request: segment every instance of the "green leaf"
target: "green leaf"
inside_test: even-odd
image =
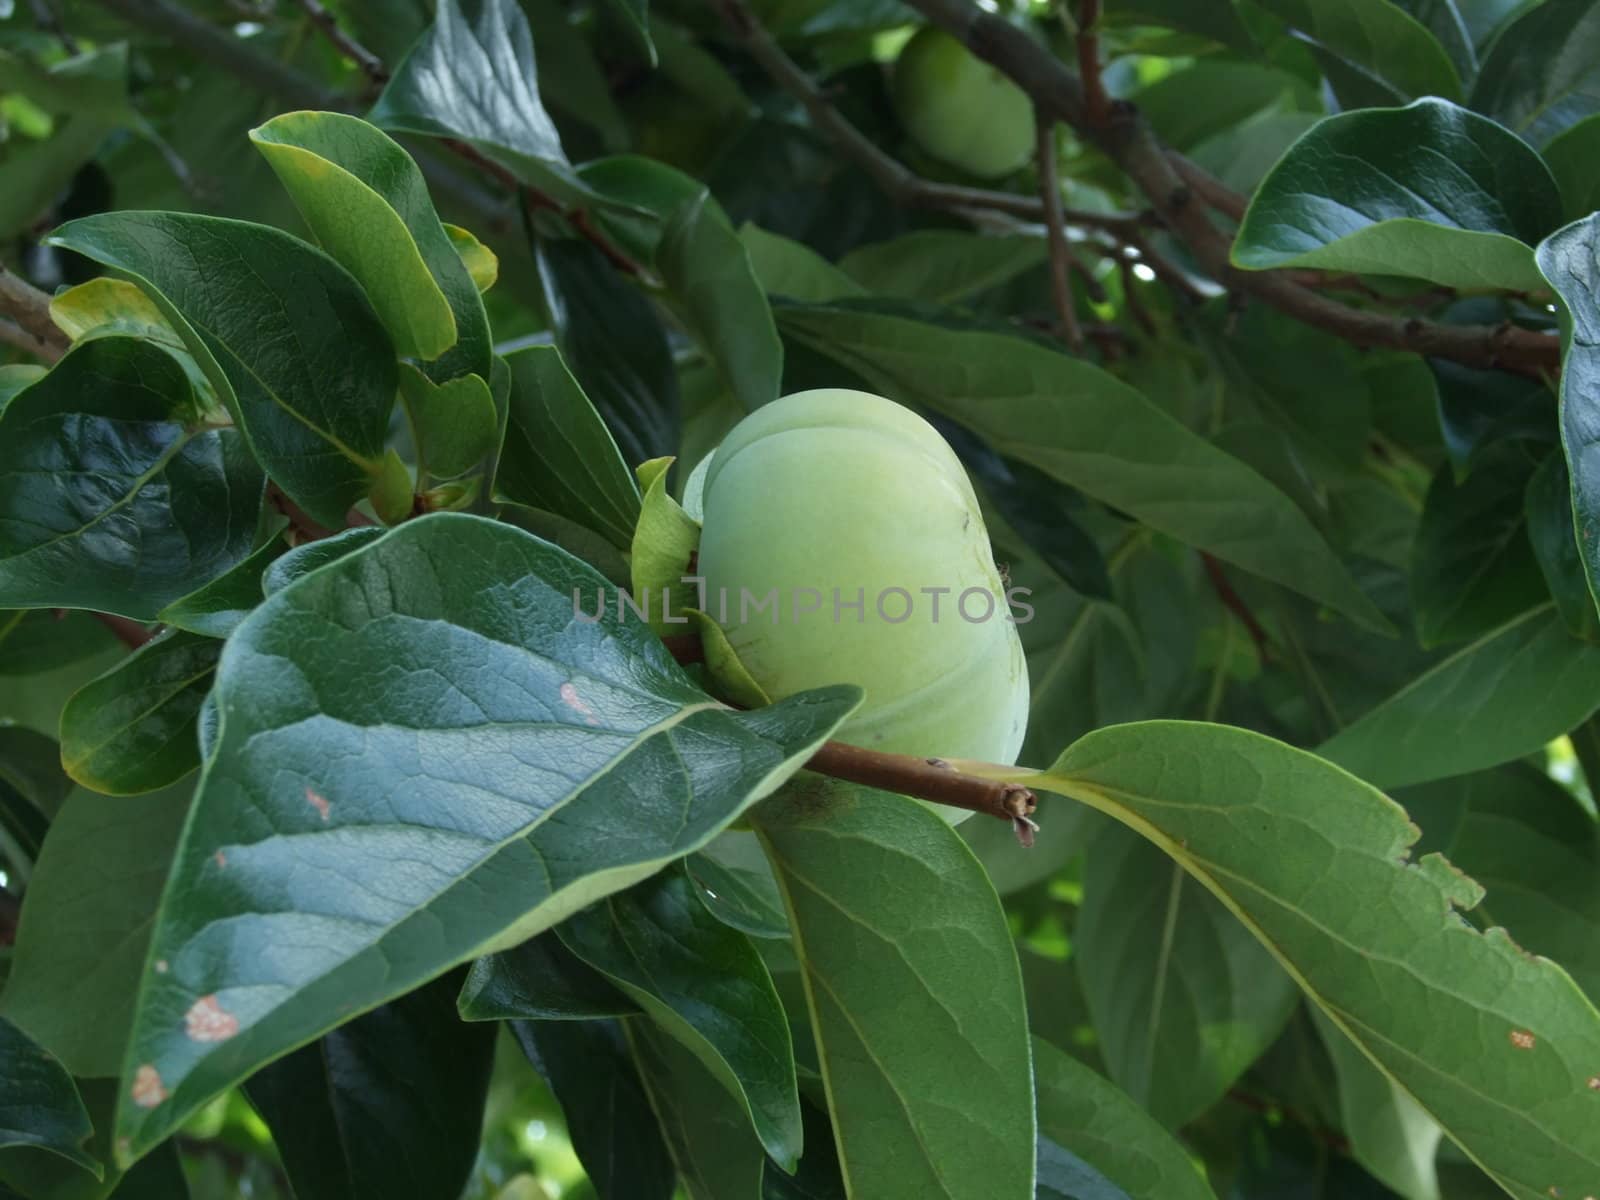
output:
[[[1166,75],[1130,97],[1164,142],[1186,152],[1209,137],[1229,131],[1269,106],[1276,106],[1305,88],[1293,75],[1270,65],[1200,58],[1193,66]]]
[[[74,220],[56,230],[50,243],[78,252],[133,279],[160,306],[233,413],[261,464],[291,498],[324,526],[343,527],[346,510],[366,493],[369,475],[378,468],[397,384],[393,347],[358,283],[338,264],[296,238],[264,226],[191,214],[123,211]],[[239,287],[245,274],[253,286]]]
[[[758,282],[767,294],[804,302],[820,303],[839,298],[864,295],[866,291],[849,276],[805,245],[746,222],[738,232]]]
[[[517,503],[567,517],[605,536],[615,547],[629,548],[640,511],[639,489],[610,432],[554,347],[534,346],[504,357],[512,378],[509,421],[495,482],[496,492]]]
[[[639,1072],[669,1150],[691,1200],[746,1200],[759,1195],[766,1161],[740,1106],[705,1065],[688,1049],[648,1023],[630,1022],[626,1027]]]
[[[444,222],[442,227],[476,288],[480,294],[487,292],[499,279],[499,260],[497,255],[470,231],[459,226]]]
[[[4,159],[7,187],[0,192],[0,237],[12,238],[23,235],[43,217],[84,165],[92,159],[113,129],[111,124],[93,116],[75,116],[68,119],[47,139],[11,149]]]
[[[132,338],[93,339],[74,348],[48,375],[14,397],[0,416],[0,606],[89,608],[149,621],[166,604],[229,569],[249,553],[262,493],[263,477],[235,432],[184,425],[177,417],[190,404],[190,389],[176,360],[158,347]]]
[[[209,690],[223,643],[210,638],[174,629],[141,647],[122,662],[75,693],[62,712],[62,763],[75,781],[105,795],[131,795],[155,790],[177,782],[200,764],[197,722],[200,708]]]
[[[465,1020],[587,1020],[636,1015],[640,1008],[615,988],[603,975],[576,957],[554,932],[548,932],[495,955],[487,956],[474,963],[459,996],[459,1010]]]
[[[940,303],[955,303],[1004,284],[1047,260],[1048,246],[1041,237],[1009,235],[985,236],[946,230],[919,230],[886,242],[870,243],[853,250],[841,259],[838,267],[869,293],[902,296]],[[825,300],[850,293],[835,291],[833,295],[807,297],[788,292],[795,298]]]
[[[1458,481],[1449,464],[1439,469],[1427,494],[1412,550],[1412,585],[1419,640],[1424,647],[1481,636],[1549,598],[1537,569],[1526,523],[1526,492],[1535,467],[1532,458],[1518,447],[1502,444],[1491,448],[1465,481]]]
[[[648,11],[649,0],[610,0],[610,6],[637,40],[641,48],[645,51],[649,65],[653,67],[657,65],[657,51],[651,36],[652,28]]]
[[[1402,809],[1379,792],[1315,756],[1246,730],[1164,720],[1105,729],[1081,738],[1047,772],[995,771],[1088,803],[1150,838],[1230,908],[1279,959],[1310,999],[1398,1086],[1411,1095],[1477,1163],[1519,1200],[1583,1194],[1600,1172],[1600,1127],[1594,1120],[1596,1064],[1600,1059],[1600,1014],[1556,963],[1524,953],[1502,930],[1481,934],[1456,916],[1480,900],[1482,890],[1437,854],[1412,863],[1407,850],[1417,834]]]
[[[1461,98],[1460,79],[1451,60],[1435,37],[1401,6],[1388,0],[1264,0],[1264,6],[1289,22],[1310,41],[1363,75],[1378,81],[1395,100],[1434,96],[1454,100]]]
[[[519,180],[561,200],[578,201],[590,195],[572,171],[556,129],[540,100],[532,37],[526,17],[514,0],[482,0],[470,21],[457,0],[440,0],[435,21],[403,59],[367,119],[390,131],[463,141],[513,173]]]
[[[288,549],[285,539],[275,532],[258,548],[229,571],[193,592],[172,602],[156,615],[167,626],[212,638],[226,638],[263,599],[263,578],[266,572]]]
[[[1526,7],[1494,36],[1471,93],[1470,105],[1520,134],[1534,145],[1543,145],[1581,119],[1600,110],[1600,12],[1587,0],[1548,0]]]
[[[586,1021],[515,1021],[509,1026],[531,1063],[552,1089],[562,1106],[573,1147],[600,1200],[668,1200],[675,1191],[676,1173],[624,1035],[616,1021],[590,1020]]]
[[[1564,215],[1567,220],[1579,220],[1600,208],[1600,173],[1593,170],[1593,164],[1600,155],[1600,113],[1585,118],[1558,133],[1543,147],[1542,155],[1561,191],[1564,202]]]
[[[975,431],[1003,456],[1025,462],[1154,528],[1322,602],[1362,624],[1384,631],[1389,627],[1292,500],[1245,465],[1199,438],[1127,385],[1090,364],[1017,338],[947,328],[839,304],[778,310],[783,330],[845,365],[894,398],[923,403]]]
[[[1504,928],[1526,949],[1559,962],[1593,998],[1600,998],[1600,839],[1595,822],[1568,791],[1540,771],[1516,763],[1494,770],[1406,789],[1396,796],[1422,829],[1421,849],[1443,853],[1487,889],[1478,913]]]
[[[118,644],[115,635],[91,615],[80,612],[58,612],[47,610],[0,610],[0,676],[27,676],[53,670],[97,655]]]
[[[36,1147],[68,1159],[99,1178],[101,1165],[82,1148],[92,1131],[90,1119],[71,1077],[58,1060],[10,1021],[0,1017],[0,1077],[6,1081],[6,1093],[0,1105],[0,1153],[19,1147]]]
[[[1551,389],[1544,381],[1500,371],[1480,370],[1438,359],[1428,363],[1437,383],[1438,423],[1447,455],[1461,477],[1466,476],[1478,454],[1502,441],[1557,441],[1559,437],[1557,406],[1552,402]]]
[[[1278,1037],[1299,998],[1295,984],[1221,902],[1188,880],[1182,868],[1155,847],[1121,827],[1110,826],[1087,849],[1083,876],[1084,898],[1074,931],[1075,954],[1101,1051],[1113,1080],[1160,1123],[1175,1130],[1212,1107]]]
[[[656,258],[664,280],[681,306],[687,328],[714,361],[730,392],[750,411],[778,398],[783,373],[783,352],[770,309],[743,246],[724,213],[705,189],[698,197],[675,213],[666,223]]]
[[[537,244],[537,260],[554,330],[563,358],[605,422],[629,467],[673,453],[677,443],[679,398],[670,350],[658,317],[646,299],[619,279],[600,252],[582,240],[540,240]]]
[[[1575,636],[1600,642],[1600,623],[1590,591],[1574,525],[1569,474],[1564,455],[1552,452],[1533,474],[1528,484],[1525,499],[1528,536],[1545,582],[1569,631]]]
[[[1001,907],[980,866],[955,832],[928,808],[907,798],[806,777],[751,815],[772,861],[789,911],[848,1188],[853,1196],[983,1197],[1024,1200],[1033,1196],[1035,1141],[1031,1061],[1019,970]]]
[[[1529,249],[1561,219],[1561,195],[1547,167],[1522,140],[1494,123],[1439,99],[1423,99],[1402,108],[1361,110],[1326,118],[1292,146],[1254,194],[1231,251],[1233,264],[1251,270],[1297,267],[1415,277],[1443,286],[1470,289],[1537,290],[1543,285]]]
[[[477,374],[460,375],[439,385],[411,364],[400,364],[400,395],[410,420],[418,449],[419,474],[424,468],[432,478],[447,479],[464,475],[482,462],[493,451],[500,432],[499,416],[488,384]]]
[[[631,593],[635,603],[644,605],[646,619],[651,629],[663,637],[675,625],[687,625],[689,618],[681,614],[696,602],[695,585],[681,581],[690,576],[690,563],[699,541],[700,527],[666,490],[666,477],[673,460],[666,458],[643,463],[637,472],[643,495],[642,509],[632,539],[630,561]]]
[[[368,524],[346,529],[327,537],[297,546],[270,564],[261,577],[261,592],[264,597],[270,596],[303,577],[381,538],[388,531],[379,526]]]
[[[11,972],[0,1005],[0,1013],[52,1050],[75,1075],[86,1077],[115,1076],[120,1069],[154,915],[193,789],[182,784],[135,801],[103,796],[81,789],[71,793],[52,825],[24,902]]]
[[[1580,723],[1600,705],[1600,648],[1571,637],[1553,606],[1547,603],[1468,644],[1422,674],[1322,745],[1318,753],[1373,784],[1387,788],[1468,773],[1532,754]]]
[[[53,739],[32,729],[0,723],[0,850],[5,851],[8,871],[25,887],[52,820],[72,783],[60,769],[59,748]],[[0,970],[0,985],[6,975]]]
[[[457,342],[457,325],[452,309],[418,243],[422,237],[433,241],[428,257],[439,263],[447,259],[458,275],[465,270],[432,210],[420,171],[405,152],[381,131],[356,118],[337,113],[294,112],[283,115],[249,132],[250,138],[271,165],[323,250],[353,274],[376,310],[399,354],[425,360],[436,359]]]
[[[1123,1189],[1132,1200],[1215,1200],[1182,1145],[1130,1098],[1098,1074],[1037,1036],[1032,1040],[1040,1134],[1082,1158]]]
[[[106,336],[131,336],[158,343],[179,361],[193,389],[195,416],[221,408],[212,386],[189,351],[182,337],[156,304],[136,285],[125,280],[102,277],[89,280],[59,293],[50,299],[50,319],[74,341]]]
[[[132,1157],[161,1140],[204,1101],[285,1051],[470,959],[520,942],[703,844],[801,765],[859,700],[852,687],[806,693],[759,712],[731,712],[703,695],[642,625],[575,620],[572,592],[604,582],[580,561],[507,525],[459,514],[422,516],[273,593],[230,637],[214,685],[220,725],[157,919],[149,961],[170,966],[141,976],[135,1031],[124,1066],[118,1128]]]
[[[768,971],[747,937],[714,918],[696,898],[696,887],[682,870],[671,869],[578,913],[555,929],[564,945],[634,1000],[663,1031],[689,1049],[747,1111],[753,1128],[768,1155],[792,1172],[801,1152],[801,1116],[792,1048],[782,1005]]]
[[[831,1122],[827,1113],[802,1098],[805,1152],[792,1176],[777,1167],[770,1159],[764,1164],[760,1200],[849,1200],[842,1177]]]
[[[1108,22],[1145,24],[1180,30],[1198,35],[1246,53],[1255,53],[1257,48],[1254,40],[1232,4],[1212,4],[1196,5],[1187,0],[1106,0],[1105,13]]]
[[[1538,265],[1560,302],[1563,349],[1559,409],[1562,444],[1570,473],[1573,515],[1591,592],[1600,601],[1600,545],[1592,534],[1600,517],[1600,212],[1551,234],[1538,248]]]
[[[371,1011],[253,1075],[245,1092],[270,1128],[297,1200],[373,1200],[400,1195],[422,1200],[459,1200],[477,1157],[496,1035],[495,1026],[466,1024],[458,1019],[453,1005],[460,975],[451,975]]]
[[[725,844],[735,835],[726,835],[685,860],[685,867],[700,899],[710,913],[731,927],[757,938],[785,938],[789,936],[787,916],[770,867],[763,858],[755,862],[745,861]]]

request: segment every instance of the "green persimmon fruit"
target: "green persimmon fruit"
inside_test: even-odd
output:
[[[897,59],[893,70],[892,97],[903,127],[918,146],[931,156],[980,178],[999,178],[1022,168],[1033,152],[1035,137],[1034,109],[1029,97],[1000,71],[974,56],[956,37],[931,26],[912,36]]]
[[[842,681],[862,686],[866,701],[837,734],[844,741],[891,752],[1013,763],[1023,741],[1029,701],[1027,669],[1010,600],[997,570],[975,493],[957,456],[935,429],[915,413],[885,398],[851,389],[819,389],[781,398],[743,419],[716,450],[703,477],[703,525],[698,562],[706,610],[718,622],[749,675],[774,699]]]

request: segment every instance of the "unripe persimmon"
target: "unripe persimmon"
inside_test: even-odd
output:
[[[903,48],[893,68],[892,95],[901,123],[913,141],[927,154],[978,177],[993,179],[1008,175],[1024,165],[1033,151],[1035,136],[1033,105],[1028,96],[999,70],[974,56],[956,37],[931,26],[920,31]]]

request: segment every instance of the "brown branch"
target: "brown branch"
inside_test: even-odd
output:
[[[50,363],[57,361],[70,345],[69,338],[54,324],[49,311],[50,297],[0,264],[0,312],[10,318],[17,336],[4,335],[2,339]]]
[[[1036,114],[1036,165],[1048,239],[1052,296],[1059,323],[1058,334],[1074,352],[1081,351],[1084,341],[1070,285],[1070,276],[1073,257],[1065,232],[1054,142],[1054,122],[1042,111]]]
[[[268,481],[266,492],[266,501],[289,520],[292,533],[290,540],[293,545],[299,545],[329,537],[341,531],[328,528],[315,520],[288,496],[277,483]],[[346,514],[345,528],[375,525],[374,521],[353,507]]]
[[[107,613],[95,612],[91,614],[130,649],[138,649],[154,638],[160,631],[160,626],[148,627],[141,623],[124,617]]]
[[[1202,552],[1201,557],[1208,578],[1221,603],[1244,625],[1256,647],[1259,657],[1264,661],[1270,661],[1272,657],[1270,638],[1262,625],[1227,577],[1221,563],[1209,553]]]
[[[1161,146],[1151,129],[1131,106],[1115,104],[1107,120],[1097,124],[1089,120],[1082,81],[1024,31],[964,0],[908,0],[911,6],[962,40],[975,55],[1000,69],[1032,97],[1038,107],[1071,125],[1081,137],[1107,154],[1148,199],[1164,225],[1185,244],[1201,268],[1229,290],[1249,296],[1362,347],[1392,347],[1484,368],[1497,368],[1542,378],[1559,371],[1560,343],[1555,336],[1514,326],[1452,325],[1356,309],[1323,296],[1274,271],[1250,272],[1235,269],[1228,260],[1232,240],[1210,220],[1207,204],[1216,204],[1220,211],[1243,211],[1226,190],[1190,163]]]
[[[1035,828],[1031,819],[1037,803],[1033,792],[1019,784],[990,780],[962,773],[940,759],[887,753],[830,740],[806,764],[806,769],[837,778],[995,817],[1012,823],[1025,845],[1031,844]]]
[[[366,48],[340,28],[334,15],[318,0],[300,0],[301,6],[309,18],[341,55],[353,62],[368,78],[374,86],[381,87],[390,79],[390,73],[379,57]]]
[[[1111,104],[1104,85],[1099,57],[1098,26],[1101,13],[1101,0],[1082,0],[1078,22],[1076,45],[1080,74],[1084,84],[1085,114],[1087,120],[1097,124],[1104,121],[1109,113]]]
[[[1248,198],[1233,190],[1190,159],[1178,153],[1169,151],[1167,157],[1174,170],[1187,186],[1205,203],[1237,222],[1242,220],[1248,206]]]

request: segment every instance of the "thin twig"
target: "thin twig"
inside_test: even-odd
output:
[[[806,769],[837,778],[995,817],[1012,823],[1025,843],[1030,842],[1037,802],[1033,792],[1019,784],[990,780],[962,773],[940,759],[888,753],[830,740],[806,764]]]
[[[1083,81],[1086,119],[1097,124],[1105,120],[1110,110],[1110,101],[1104,85],[1099,57],[1098,26],[1101,13],[1101,0],[1082,0],[1078,22],[1076,45],[1080,74]]]
[[[1269,661],[1273,658],[1269,635],[1228,578],[1220,562],[1210,554],[1202,552],[1201,557],[1208,578],[1221,603],[1244,625],[1256,647],[1259,657],[1264,661]]]
[[[69,339],[54,323],[50,316],[50,296],[0,265],[0,313],[10,318],[24,338],[18,340],[6,335],[5,340],[48,362],[55,362],[70,345]]]
[[[1072,254],[1065,232],[1060,195],[1060,181],[1057,173],[1054,137],[1054,122],[1042,111],[1036,115],[1036,166],[1049,246],[1052,296],[1059,323],[1058,334],[1075,352],[1082,350],[1084,338],[1075,309],[1075,303],[1070,284]]]
[[[1168,152],[1168,158],[1177,174],[1203,202],[1237,222],[1242,220],[1248,206],[1248,199],[1226,185],[1190,159],[1175,152]]]
[[[380,88],[389,80],[390,74],[380,58],[342,30],[333,14],[318,0],[300,0],[301,7],[330,43],[346,58],[352,61],[368,78],[373,85]]]

